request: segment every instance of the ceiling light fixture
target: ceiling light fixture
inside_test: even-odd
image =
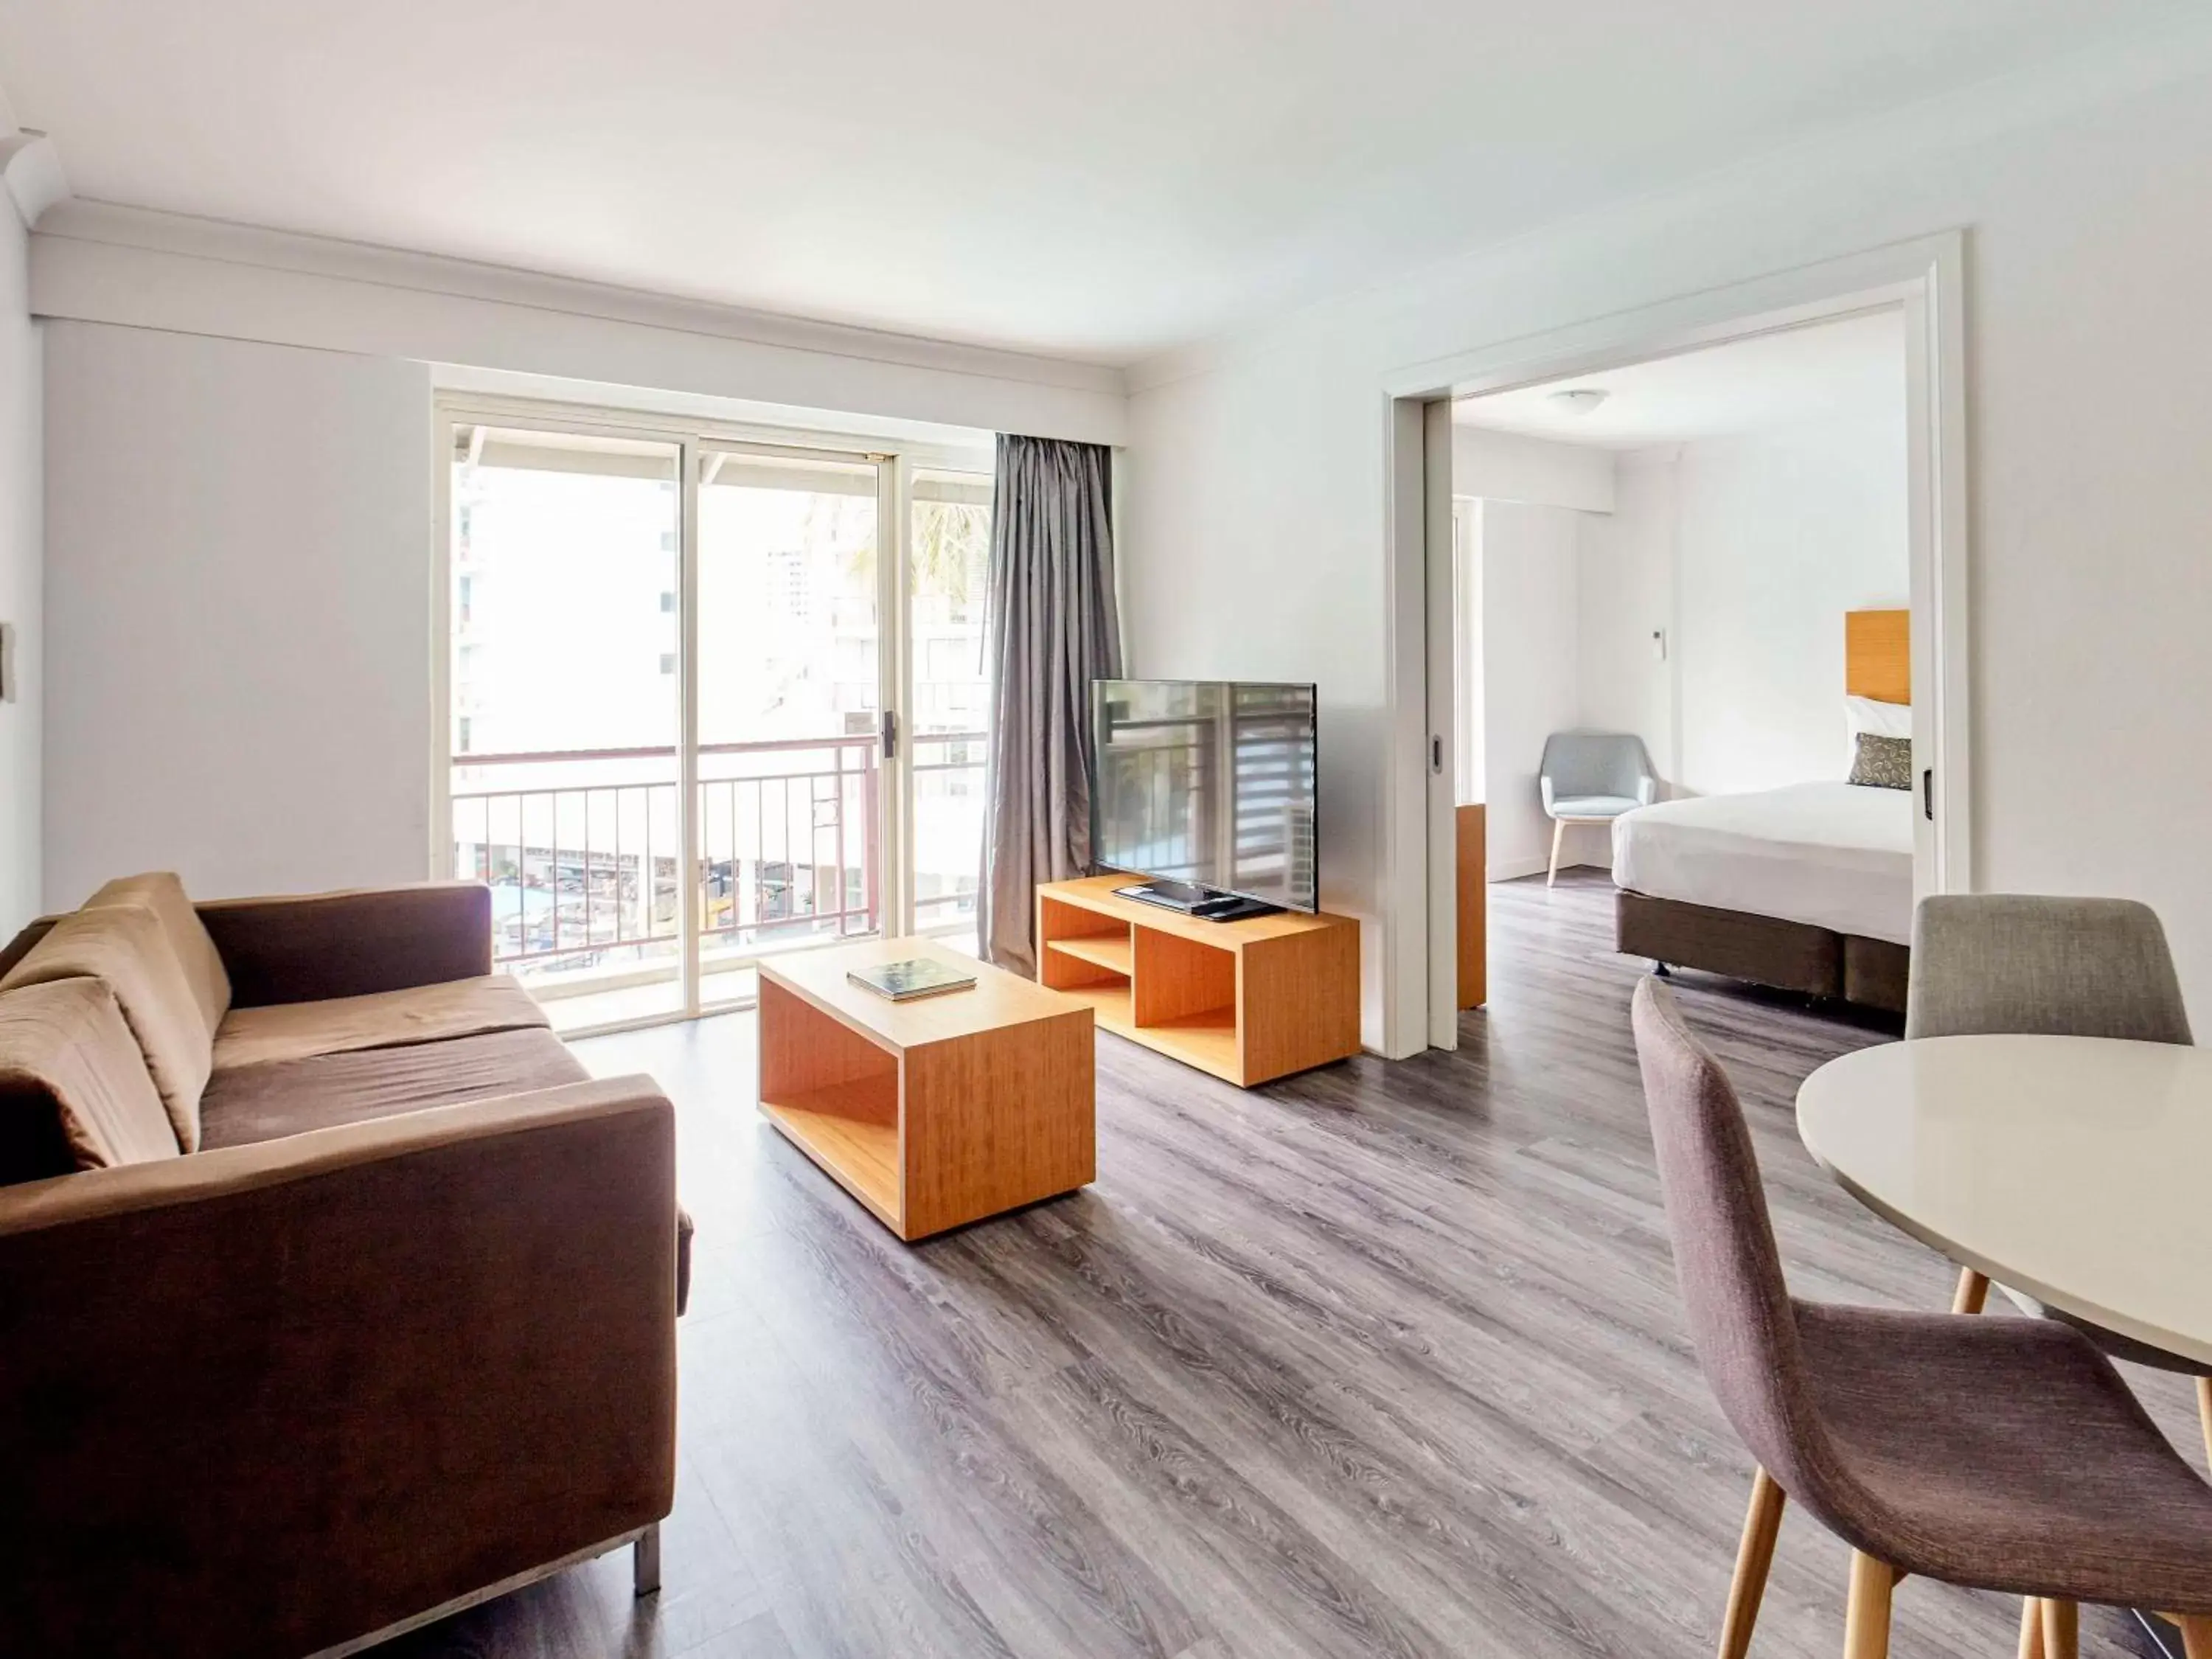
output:
[[[1559,390],[1549,394],[1548,401],[1564,412],[1577,416],[1588,416],[1607,401],[1610,394],[1603,389],[1588,387]]]

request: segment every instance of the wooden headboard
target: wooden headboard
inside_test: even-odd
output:
[[[1845,694],[1899,704],[1911,702],[1910,652],[1910,611],[1904,609],[1848,611],[1844,617],[1845,647]]]

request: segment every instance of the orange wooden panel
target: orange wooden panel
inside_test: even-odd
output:
[[[1848,695],[1899,704],[1911,702],[1910,611],[1899,609],[1850,611],[1845,614],[1845,690]]]
[[[1241,955],[1238,1006],[1242,1084],[1248,1086],[1297,1071],[1347,1057],[1359,1050],[1359,942],[1357,925],[1347,921],[1325,930],[1247,946]]]
[[[1095,1041],[1091,1011],[1077,1008],[1064,1015],[912,1048],[905,1055],[905,1200],[902,1236],[911,1240],[1079,1188],[1095,1178]]]
[[[1133,980],[1133,1019],[1138,1026],[1153,1025],[1216,1009],[1231,1010],[1236,1003],[1237,954],[1231,949],[1200,943],[1179,934],[1139,926],[1134,929],[1135,969]]]
[[[1478,1007],[1486,1001],[1486,813],[1484,805],[1460,805],[1456,810],[1456,1006],[1462,1009]]]
[[[765,973],[761,976],[757,1006],[761,1099],[777,1102],[866,1077],[896,1078],[896,1054],[817,1008]]]

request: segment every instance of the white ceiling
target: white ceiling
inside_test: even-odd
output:
[[[380,0],[344,6],[289,0],[0,0],[0,76],[21,123],[52,134],[78,196],[503,264],[764,309],[1120,364],[1826,129],[2190,16],[2200,0],[1128,0],[1113,5],[955,0],[921,8],[885,0]]]
[[[1839,321],[1773,333],[1600,373],[1577,375],[1507,392],[1457,400],[1452,414],[1460,424],[1619,451],[1771,430],[1825,419],[1903,415],[1906,372],[1903,313],[1894,307]],[[1593,411],[1580,414],[1554,400],[1553,393],[1575,387],[1603,390],[1607,398]]]

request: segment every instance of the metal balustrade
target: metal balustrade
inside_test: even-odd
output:
[[[882,927],[881,766],[878,738],[869,734],[701,745],[695,870],[689,884],[680,878],[678,750],[672,746],[455,756],[450,798],[453,872],[494,888],[494,961],[507,971],[611,969],[672,956],[680,938],[680,906],[685,888],[696,896],[702,943],[726,956],[759,954],[829,938],[867,934]],[[982,773],[982,732],[917,732],[915,774]]]

